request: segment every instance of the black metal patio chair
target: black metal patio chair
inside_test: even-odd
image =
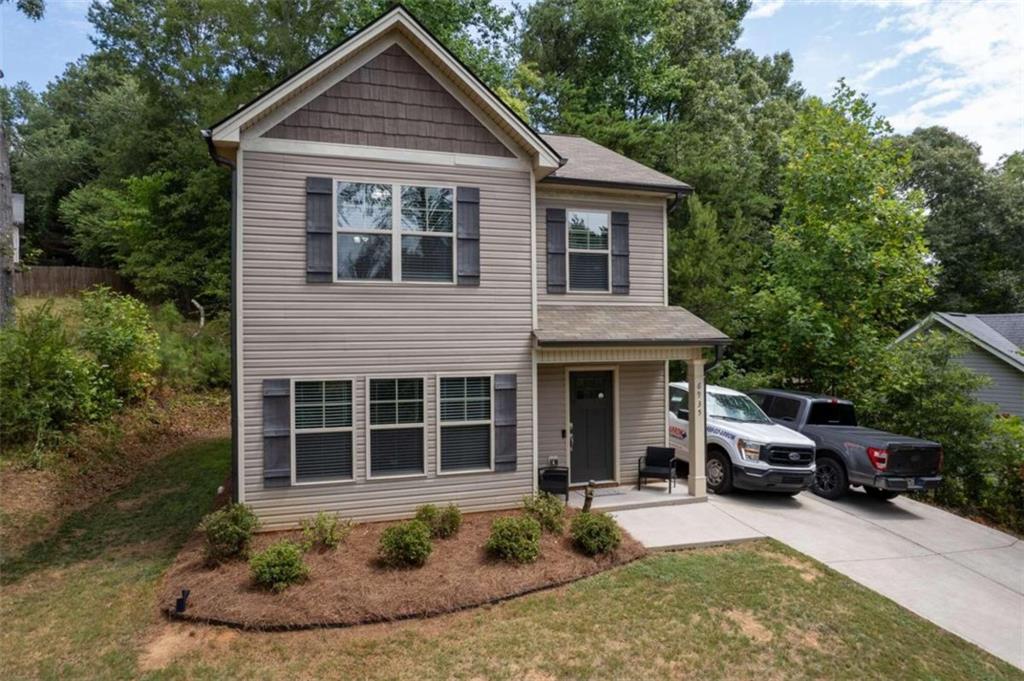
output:
[[[679,460],[675,455],[675,448],[650,446],[646,450],[646,454],[638,459],[638,491],[644,485],[649,478],[668,480],[668,492],[672,492],[673,483],[676,479],[676,468]]]

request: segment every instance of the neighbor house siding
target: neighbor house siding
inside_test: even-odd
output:
[[[648,446],[663,446],[665,442],[665,421],[666,401],[665,366],[663,362],[624,363],[617,365],[619,386],[619,464],[618,481],[623,484],[635,484],[637,480],[637,461]],[[562,465],[566,465],[566,445],[561,433],[566,427],[566,365],[545,365],[538,366],[538,460],[540,465],[547,465],[549,457],[558,456]],[[580,370],[586,370],[586,365],[573,365]]]
[[[649,304],[665,305],[665,272],[664,267],[665,243],[664,222],[666,202],[663,198],[648,199],[632,196],[604,196],[553,190],[542,185],[538,187],[536,219],[537,271],[538,303],[574,304],[579,302]],[[630,291],[628,295],[597,292],[568,292],[564,294],[549,294],[547,290],[547,243],[546,212],[548,208],[575,209],[609,211],[624,211],[629,213],[629,252]]]
[[[957,359],[960,363],[979,374],[990,378],[990,383],[975,392],[975,396],[981,401],[995,405],[1000,413],[1010,413],[1024,418],[1024,373],[977,347],[972,345],[968,351]]]
[[[408,516],[419,504],[456,502],[467,511],[515,506],[532,488],[531,382],[530,179],[529,172],[471,169],[325,157],[249,152],[244,153],[242,313],[245,498],[269,528],[291,525],[318,510],[335,511],[358,521]],[[407,283],[306,284],[305,179],[310,176],[479,187],[480,193],[480,287]],[[354,379],[355,419],[354,483],[263,488],[262,467],[261,392],[265,378],[336,377]],[[435,380],[439,372],[516,373],[517,377],[518,460],[516,472],[437,476]],[[399,480],[366,480],[366,380],[368,376],[424,376],[428,477]]]
[[[511,151],[398,45],[392,45],[370,61],[289,116],[266,133],[267,137],[296,140],[507,157],[514,156]]]

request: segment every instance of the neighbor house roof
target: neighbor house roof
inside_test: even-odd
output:
[[[649,305],[541,305],[538,311],[538,325],[533,333],[538,345],[544,347],[564,346],[627,345],[664,346],[671,345],[710,345],[728,342],[729,338],[725,334],[685,309],[678,307]]]
[[[214,145],[232,146],[240,142],[242,129],[264,118],[282,107],[294,107],[296,101],[320,88],[342,64],[347,63],[364,49],[387,35],[394,33],[410,43],[431,59],[463,94],[491,118],[518,144],[531,153],[537,168],[544,174],[560,166],[563,160],[541,135],[522,119],[401,5],[396,5],[372,22],[289,77],[216,123],[206,134]]]
[[[973,314],[946,312],[934,312],[896,339],[899,342],[918,332],[937,324],[959,333],[986,351],[1024,372],[1024,357],[1021,353],[1024,342],[1024,313],[1006,314]]]
[[[541,136],[566,160],[562,166],[544,178],[543,183],[580,184],[627,188],[658,189],[683,195],[692,191],[690,185],[646,166],[583,137],[568,135],[545,134]]]

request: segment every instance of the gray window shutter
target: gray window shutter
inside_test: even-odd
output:
[[[307,177],[306,184],[306,252],[307,256],[306,279],[308,283],[330,283],[333,278],[332,247],[332,194],[333,183],[331,178]]]
[[[630,289],[629,266],[629,212],[611,212],[611,221],[612,289],[613,294],[628,294]]]
[[[516,470],[517,462],[517,399],[516,394],[517,374],[499,374],[495,376],[494,388],[495,468],[496,472],[508,472]]]
[[[474,187],[457,187],[457,285],[462,286],[480,286],[480,246],[479,242],[480,222],[479,189]]]
[[[263,473],[264,487],[277,487],[290,485],[290,444],[291,412],[290,379],[265,379],[263,383]]]
[[[548,208],[546,212],[547,256],[547,292],[554,294],[566,294],[566,211],[562,209]]]

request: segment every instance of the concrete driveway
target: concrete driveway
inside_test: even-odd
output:
[[[795,497],[745,493],[710,497],[709,503],[614,513],[617,519],[635,536],[651,529],[649,514],[658,515],[658,528],[693,526],[694,521],[721,525],[723,539],[743,534],[770,536],[818,560],[927,619],[1024,670],[1024,541],[924,504],[901,498],[888,502],[871,499],[859,491],[854,491],[838,502],[828,502],[806,491]],[[663,536],[662,546],[672,545],[671,538]],[[708,538],[715,533],[706,524],[704,530]],[[701,518],[687,516],[687,512],[703,514]],[[711,507],[694,511],[699,506]]]

